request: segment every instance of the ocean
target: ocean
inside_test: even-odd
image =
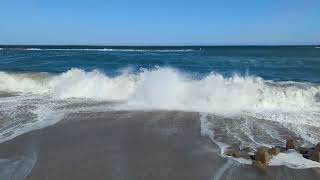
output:
[[[158,46],[147,47],[105,46],[0,46],[0,142],[5,142],[19,135],[57,123],[68,114],[79,112],[140,111],[172,111],[197,112],[200,116],[202,134],[211,138],[213,142],[219,145],[222,153],[227,145],[236,144],[242,147],[250,146],[254,148],[264,146],[284,145],[287,138],[297,138],[302,145],[309,146],[320,142],[320,49],[314,46]],[[273,162],[275,165],[284,164],[295,168],[320,167],[318,163],[311,163],[305,159],[283,158]]]

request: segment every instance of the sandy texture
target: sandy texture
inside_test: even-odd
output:
[[[272,167],[264,171],[251,166],[239,164],[230,159],[222,158],[218,155],[219,149],[207,138],[201,136],[199,116],[197,113],[179,112],[165,112],[161,111],[147,112],[138,111],[134,112],[116,112],[71,114],[56,125],[22,135],[10,141],[0,144],[0,178],[39,180],[48,180],[111,179],[149,180],[158,179],[186,180],[233,179],[320,179],[319,169],[296,170],[283,167]]]

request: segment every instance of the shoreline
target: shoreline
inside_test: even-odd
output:
[[[250,165],[240,164],[229,158],[220,157],[220,149],[207,137],[201,135],[199,114],[191,112],[167,111],[112,111],[99,113],[95,112],[70,114],[55,125],[32,131],[0,144],[0,179],[11,177],[30,179],[145,179],[220,179],[307,179],[320,179],[320,168],[300,169],[291,169],[285,166],[270,166],[264,171]]]

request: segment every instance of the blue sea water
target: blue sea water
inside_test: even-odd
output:
[[[71,113],[84,112],[101,112],[119,110],[126,110],[130,111],[143,110],[193,111],[200,114],[201,130],[207,134],[216,142],[231,144],[235,143],[253,147],[273,145],[283,145],[289,135],[303,141],[306,145],[314,144],[320,141],[320,48],[313,46],[215,46],[149,47],[73,46],[0,46],[0,142],[6,141],[26,132],[56,123]],[[303,161],[299,166],[303,168],[316,166]],[[286,163],[281,160],[278,164],[293,164],[297,167],[295,163]],[[217,128],[225,134],[214,133]]]
[[[211,72],[215,72],[226,76],[230,76],[234,74],[259,76],[267,80],[286,81],[297,81],[320,82],[320,49],[313,46],[224,46],[220,46],[163,47],[115,47],[93,46],[2,46],[0,53],[0,71],[17,72],[37,72],[60,73],[65,72],[73,68],[78,68],[87,71],[98,70],[108,75],[117,76],[125,69],[129,69],[133,72],[138,72],[142,68],[151,69],[157,67],[169,67],[177,69],[184,72],[190,73],[194,76],[204,76]]]

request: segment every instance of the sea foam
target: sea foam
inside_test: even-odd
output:
[[[178,110],[206,112],[222,114],[236,114],[244,112],[250,112],[279,111],[283,112],[304,111],[319,111],[320,86],[307,84],[301,85],[291,84],[291,85],[274,82],[267,82],[261,78],[253,76],[243,76],[235,75],[231,77],[225,77],[216,73],[211,73],[201,79],[196,79],[191,77],[174,69],[168,68],[156,68],[152,70],[143,70],[139,73],[124,73],[115,77],[110,77],[98,71],[86,72],[80,69],[72,69],[64,73],[57,75],[39,76],[32,74],[11,74],[0,71],[0,91],[40,94],[48,95],[52,97],[61,99],[76,98],[86,98],[101,101],[120,101],[125,102],[126,107],[140,109],[155,109]]]
[[[109,76],[97,70],[88,72],[76,68],[60,74],[32,73],[14,73],[0,72],[0,91],[21,95],[2,99],[1,110],[9,117],[15,118],[25,114],[24,107],[32,106],[32,114],[36,114],[36,119],[29,123],[23,125],[17,124],[3,131],[0,136],[0,143],[28,131],[56,123],[69,111],[68,104],[72,104],[77,99],[80,104],[88,101],[117,102],[108,109],[115,110],[176,110],[200,112],[201,130],[202,134],[210,137],[221,149],[221,154],[228,145],[215,139],[210,123],[207,119],[207,113],[225,117],[230,117],[234,120],[248,116],[258,119],[274,121],[284,124],[286,128],[295,133],[304,140],[313,144],[319,142],[320,138],[317,133],[310,134],[310,128],[320,128],[320,86],[316,84],[298,82],[281,82],[267,81],[260,77],[235,75],[228,77],[213,72],[201,78],[195,78],[191,75],[172,68],[165,68],[143,69],[137,73],[133,73],[126,71],[117,76]],[[302,164],[287,160],[293,157],[286,156],[282,155],[272,161],[272,165],[289,164],[290,167],[301,168],[315,167],[308,160]],[[240,127],[241,132],[246,136],[246,128]],[[260,143],[252,139],[255,146]],[[22,112],[16,111],[20,109]]]

